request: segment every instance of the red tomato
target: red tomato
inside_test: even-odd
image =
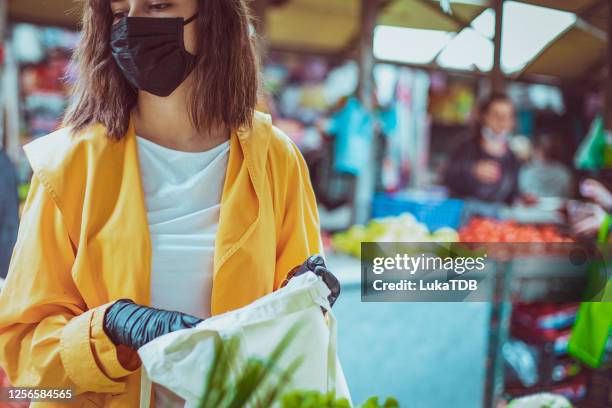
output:
[[[540,226],[519,224],[515,221],[510,220],[502,221],[477,217],[473,217],[459,232],[461,242],[506,242],[529,243],[552,242],[573,242],[572,238],[561,235],[557,229],[551,225]]]

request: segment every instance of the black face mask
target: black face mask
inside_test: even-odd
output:
[[[163,97],[168,96],[181,85],[194,68],[196,57],[185,50],[184,41],[184,26],[197,19],[197,14],[187,20],[180,18],[125,17],[119,22],[112,26],[111,41],[111,50],[116,62],[129,82],[138,89]]]

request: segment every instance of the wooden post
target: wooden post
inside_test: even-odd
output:
[[[259,51],[263,59],[265,58],[267,50],[266,33],[266,13],[268,5],[268,0],[254,0],[252,3],[252,12],[255,19],[255,28],[257,35],[259,39]]]
[[[380,0],[361,0],[360,38],[359,41],[359,73],[358,96],[363,107],[370,112],[373,110],[372,101],[372,93],[374,89],[374,84],[373,71],[375,62],[373,52],[373,36],[377,18],[377,13],[379,9]],[[356,181],[355,192],[352,205],[353,209],[351,223],[364,224],[369,220],[371,212],[371,205],[375,187],[375,154],[376,148],[371,148],[369,151],[367,163],[363,163],[362,169],[358,175]],[[376,140],[375,133],[372,137],[372,147]]]
[[[612,4],[608,4],[607,8],[608,10],[608,20],[607,41],[607,54],[606,58],[607,64],[607,79],[605,82],[605,107],[604,120],[606,129],[612,131]]]
[[[491,0],[494,7],[495,15],[495,25],[494,48],[494,53],[493,68],[491,72],[491,89],[495,92],[501,92],[505,90],[504,75],[501,68],[502,31],[503,27],[503,4],[504,0]]]
[[[360,68],[359,87],[359,97],[363,106],[370,110],[373,108],[371,101],[371,96],[373,88],[373,71],[374,67],[373,40],[374,31],[376,23],[379,0],[361,0],[361,14],[360,29],[359,52],[359,64]]]
[[[6,32],[7,18],[8,10],[7,12],[8,6],[8,1],[6,0],[0,0],[0,39],[3,43],[7,33]]]

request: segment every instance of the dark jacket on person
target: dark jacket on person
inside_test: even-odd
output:
[[[11,256],[16,239],[19,221],[18,214],[19,201],[18,197],[16,172],[13,164],[1,148],[0,150],[0,277],[6,278]]]
[[[520,168],[520,163],[513,153],[509,149],[503,157],[495,157],[482,150],[479,144],[472,139],[469,140],[457,147],[450,157],[445,176],[445,184],[450,188],[452,195],[462,198],[469,198],[491,202],[510,203],[516,196],[518,192],[518,175]],[[478,180],[474,173],[474,167],[481,160],[489,160],[497,162],[500,166],[501,172],[501,179],[496,183],[484,183]]]

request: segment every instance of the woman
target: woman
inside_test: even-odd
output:
[[[509,138],[515,123],[515,111],[512,102],[506,95],[494,93],[481,104],[478,114],[476,130],[472,137],[458,148],[451,157],[445,176],[446,183],[454,195],[492,202],[510,202],[515,197],[517,190],[517,179],[520,166],[518,161],[508,146]]]
[[[581,303],[572,330],[568,345],[569,354],[592,368],[599,368],[609,359],[612,342],[612,302],[609,302],[612,291],[612,280],[608,274],[608,280],[601,283],[601,301],[586,301]],[[596,240],[599,250],[603,250],[605,254],[609,253],[610,234],[612,223],[612,192],[603,184],[599,181],[594,179],[586,179],[580,185],[580,192],[583,197],[593,201],[592,203],[570,202],[568,207],[572,231],[583,239],[591,239]],[[594,288],[597,284],[596,273],[591,278]],[[592,271],[599,272],[595,266]],[[605,272],[599,276],[606,276]]]
[[[14,385],[41,388],[72,388],[77,400],[44,406],[138,407],[140,379],[138,347],[168,331],[191,327],[209,316],[242,307],[280,287],[291,273],[313,270],[335,284],[321,257],[306,259],[322,250],[317,209],[306,165],[296,146],[271,124],[268,116],[254,111],[259,85],[258,59],[245,0],[89,0],[84,3],[83,38],[74,58],[79,70],[64,128],[25,146],[34,174],[7,280],[0,299],[0,362]]]

